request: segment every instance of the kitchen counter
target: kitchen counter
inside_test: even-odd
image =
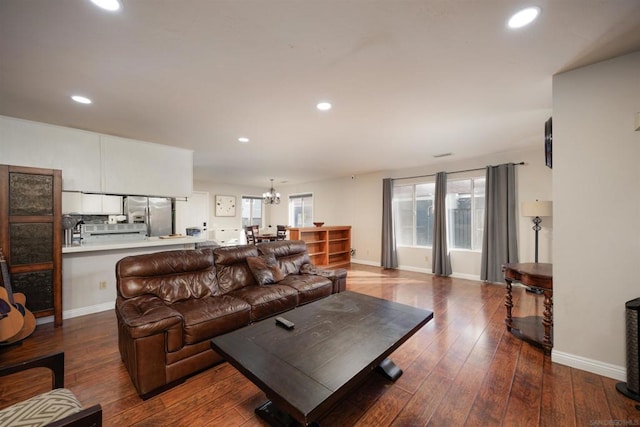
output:
[[[146,248],[164,246],[191,245],[206,241],[206,239],[202,237],[183,236],[185,237],[164,238],[152,237],[144,240],[126,241],[100,243],[96,244],[95,243],[79,245],[63,246],[62,251],[63,254],[72,253],[79,253],[101,251],[107,251],[123,249],[140,248]]]
[[[157,237],[140,240],[119,241],[100,243],[89,243],[81,245],[63,247],[62,267],[63,273],[63,318],[70,318],[112,309],[117,295],[115,273],[115,267],[118,261],[127,256],[174,250],[193,249],[196,243],[205,242],[205,238],[188,236],[162,239]],[[39,318],[39,323],[52,322],[52,318]]]

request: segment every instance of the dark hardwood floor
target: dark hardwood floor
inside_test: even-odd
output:
[[[322,426],[417,426],[430,425],[581,426],[640,425],[640,414],[634,402],[615,391],[615,380],[553,363],[541,350],[519,340],[505,330],[504,286],[484,284],[468,280],[440,278],[425,274],[385,270],[353,264],[348,276],[348,289],[435,311],[434,319],[395,352],[391,359],[405,371],[395,384],[374,373],[321,421]],[[266,399],[264,394],[226,362],[194,376],[172,389],[145,401],[138,397],[118,354],[116,321],[113,310],[63,321],[65,326],[55,329],[51,324],[39,326],[30,340],[58,340],[64,346],[66,361],[65,385],[75,393],[84,405],[102,404],[105,426],[264,426],[263,422],[255,417],[253,410]],[[46,369],[37,369],[0,379],[0,408],[26,397],[50,389],[51,377]],[[514,315],[540,314],[542,308],[542,299],[517,287],[514,291]]]

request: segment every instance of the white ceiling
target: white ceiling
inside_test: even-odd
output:
[[[443,162],[432,156],[451,151],[450,161],[543,144],[543,123],[552,113],[552,74],[640,49],[640,0],[230,0],[122,0],[123,9],[115,14],[99,10],[88,0],[0,0],[0,114],[193,149],[196,179],[267,187],[270,179],[295,183]],[[505,28],[508,17],[520,8],[536,4],[543,12],[532,26],[515,31]],[[78,93],[94,99],[90,106],[72,103],[68,96]],[[330,100],[335,107],[327,113],[315,110],[318,100]],[[240,135],[252,138],[248,145],[237,142]]]

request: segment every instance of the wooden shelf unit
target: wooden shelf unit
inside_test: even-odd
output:
[[[303,240],[307,245],[309,255],[311,260],[314,265],[333,268],[349,266],[351,261],[351,226],[328,226],[324,227],[311,227],[289,228],[289,238],[292,240]]]

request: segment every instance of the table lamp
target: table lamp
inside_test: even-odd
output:
[[[552,201],[539,201],[538,200],[531,202],[523,202],[521,208],[522,216],[533,217],[532,221],[535,225],[531,228],[535,231],[535,262],[538,263],[538,233],[541,229],[540,223],[542,222],[541,217],[548,217],[552,216]]]

